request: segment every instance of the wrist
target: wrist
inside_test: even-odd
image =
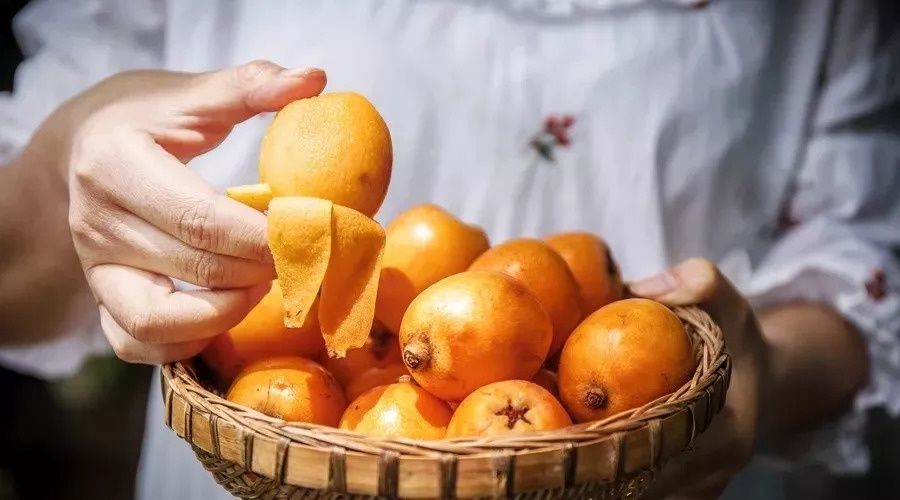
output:
[[[807,432],[838,416],[851,407],[853,398],[860,388],[865,385],[868,373],[868,360],[865,344],[859,332],[828,306],[809,303],[786,303],[760,312],[763,336],[767,345],[771,379],[766,385],[771,403],[771,433],[781,435]]]
[[[36,239],[41,240],[48,236],[60,236],[60,231],[68,228],[67,219],[68,195],[67,166],[68,148],[49,122],[39,128],[22,151],[5,169],[7,179],[3,187],[3,212],[8,220],[13,226],[7,229],[19,233],[15,240],[22,244]],[[36,240],[35,244],[47,245],[54,242]]]
[[[776,425],[772,410],[777,404],[777,398],[776,387],[778,383],[777,366],[775,359],[775,348],[763,332],[757,347],[757,353],[755,357],[755,378],[757,386],[756,400],[757,404],[756,446],[757,450],[770,448],[773,431]]]
[[[55,177],[47,165],[36,165],[29,161],[29,154],[23,151],[0,171],[2,178],[0,185],[0,210],[3,214],[0,230],[4,247],[8,256],[31,252],[39,239],[39,233],[46,229],[48,220],[45,215],[49,207],[59,203],[56,196],[58,189],[51,188]],[[10,263],[5,257],[3,263],[4,269]]]
[[[0,274],[4,279],[0,281],[0,322],[6,327],[1,343],[11,345],[28,343],[59,334],[61,326],[67,315],[73,289],[84,280],[73,247],[68,225],[68,197],[65,167],[67,152],[57,125],[49,120],[35,132],[27,145],[9,164],[0,168],[0,244]]]

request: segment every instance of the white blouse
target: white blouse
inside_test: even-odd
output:
[[[866,409],[882,405],[893,415],[900,413],[900,269],[891,248],[900,244],[900,133],[886,112],[900,100],[900,39],[876,20],[874,2],[857,0],[736,1],[662,0],[399,0],[346,2],[271,0],[42,0],[34,2],[16,18],[15,27],[27,58],[17,71],[15,93],[0,96],[0,156],[5,161],[19,150],[42,119],[63,100],[111,73],[140,66],[200,72],[264,57],[286,66],[318,66],[327,70],[330,90],[356,90],[368,96],[385,116],[394,140],[395,162],[390,192],[378,219],[384,222],[414,203],[435,202],[487,230],[493,241],[570,229],[592,230],[608,239],[627,279],[645,276],[697,254],[714,259],[757,306],[801,298],[829,303],[857,325],[869,341],[872,383],[856,399],[853,411],[818,436],[811,456],[845,473],[866,470],[869,459],[861,441]],[[158,390],[152,389],[139,488],[142,498],[208,498],[224,495],[178,439],[163,427]],[[13,368],[50,377],[72,373],[87,354],[107,349],[93,320],[64,339],[43,345],[0,351],[0,361]],[[190,164],[219,188],[255,180],[257,149],[268,115],[239,126],[225,144]],[[544,127],[549,117],[573,117],[571,127]]]

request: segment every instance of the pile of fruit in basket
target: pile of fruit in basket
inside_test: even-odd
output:
[[[560,233],[543,239],[519,238],[491,246],[484,231],[431,204],[413,207],[396,217],[385,229],[372,219],[386,195],[391,173],[392,155],[390,135],[383,119],[367,99],[352,93],[337,93],[296,101],[277,114],[263,141],[260,158],[260,184],[230,188],[227,195],[268,214],[270,244],[278,276],[270,291],[238,325],[213,340],[200,357],[229,400],[278,419],[331,426],[376,436],[428,439],[480,437],[558,429],[580,422],[594,421],[645,404],[673,392],[690,379],[696,366],[691,340],[678,317],[664,305],[645,299],[626,298],[618,269],[607,245],[598,236],[585,232]]]

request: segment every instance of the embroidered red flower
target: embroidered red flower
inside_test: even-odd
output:
[[[554,150],[556,146],[567,147],[571,144],[571,138],[569,134],[569,129],[575,124],[575,119],[573,115],[566,114],[561,116],[555,115],[550,115],[545,119],[543,130],[533,138],[530,144],[545,159],[549,161],[554,161]]]
[[[790,206],[786,206],[782,208],[779,214],[778,221],[778,229],[781,231],[786,231],[794,227],[800,223],[800,220],[793,215],[790,210]]]
[[[870,278],[865,285],[867,293],[872,300],[877,302],[882,300],[887,294],[887,287],[886,276],[884,270],[880,268],[877,268],[873,270]]]

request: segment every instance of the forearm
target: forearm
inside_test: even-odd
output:
[[[868,356],[863,340],[858,331],[838,314],[827,306],[797,303],[778,306],[761,311],[758,315],[767,347],[769,363],[768,406],[766,412],[768,433],[773,436],[807,429],[837,415],[848,407],[854,395],[868,382]]]
[[[60,162],[65,144],[61,139],[57,124],[48,121],[35,135],[27,147],[9,164],[0,169],[0,249],[0,345],[18,345],[40,341],[63,334],[70,315],[85,299],[84,281],[72,244],[67,222],[67,190]]]

